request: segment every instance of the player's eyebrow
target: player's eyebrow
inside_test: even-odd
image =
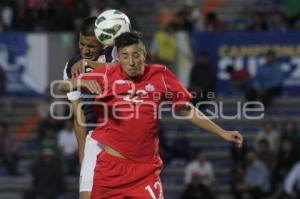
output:
[[[126,52],[122,52],[121,55],[128,55],[128,53]]]
[[[120,54],[135,54],[140,52],[140,50],[132,50],[134,51],[129,51],[123,52]]]
[[[88,48],[93,48],[97,46],[98,45],[86,44],[82,42],[80,42],[80,45],[90,47]]]
[[[93,48],[97,46],[98,45],[94,45],[90,44],[85,46],[88,46],[86,47]]]

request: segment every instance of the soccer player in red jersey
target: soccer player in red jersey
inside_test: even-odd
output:
[[[168,69],[166,66],[158,65],[149,65],[145,64],[145,47],[138,34],[131,32],[122,34],[114,40],[118,51],[119,63],[112,67],[108,66],[96,69],[92,72],[81,75],[79,79],[67,80],[62,86],[62,90],[68,91],[80,88],[86,89],[95,94],[100,94],[96,97],[96,101],[99,105],[99,109],[105,110],[106,115],[99,116],[99,122],[106,118],[105,125],[100,125],[93,131],[92,136],[94,139],[105,145],[105,150],[98,155],[91,198],[96,199],[108,198],[113,199],[127,198],[156,199],[163,199],[163,193],[159,175],[162,167],[162,162],[159,156],[158,121],[163,104],[169,104],[173,113],[178,112],[181,116],[195,125],[221,137],[225,140],[233,143],[240,147],[243,141],[242,135],[237,131],[226,131],[204,116],[201,112],[188,102],[191,98],[191,95]]]

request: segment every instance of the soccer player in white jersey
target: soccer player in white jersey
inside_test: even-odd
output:
[[[96,114],[92,105],[86,104],[82,106],[80,104],[82,100],[85,104],[94,100],[90,98],[82,98],[80,91],[75,91],[67,93],[68,98],[71,102],[74,116],[74,125],[79,151],[79,157],[81,165],[80,180],[80,199],[89,199],[90,191],[91,193],[94,171],[94,167],[96,163],[96,155],[100,152],[101,148],[97,146],[97,142],[90,138],[90,132],[94,129],[93,124],[96,125]],[[95,23],[96,17],[88,17],[83,21],[80,32],[79,41],[79,49],[80,53],[71,58],[66,64],[64,71],[64,80],[73,78],[83,72],[88,72],[95,67],[101,67],[100,63],[107,63],[112,62],[116,59],[115,52],[113,47],[104,47],[97,39],[94,34]],[[81,124],[88,124],[86,126]]]

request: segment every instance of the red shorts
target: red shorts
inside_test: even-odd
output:
[[[91,194],[91,199],[133,199],[163,199],[163,192],[161,182],[159,177],[161,169],[161,163],[153,164],[145,164],[137,163],[127,159],[118,158],[111,155],[104,151],[98,155],[97,162],[95,169],[93,186]]]

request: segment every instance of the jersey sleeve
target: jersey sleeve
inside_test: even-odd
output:
[[[99,67],[90,72],[86,73],[84,73],[78,76],[77,79],[82,80],[93,80],[97,81],[103,93],[106,89],[107,90],[108,85],[107,76],[107,72],[109,67],[107,66],[104,67]],[[87,91],[85,90],[80,91],[83,93]]]
[[[98,67],[92,71],[90,72],[84,73],[78,76],[77,79],[84,80],[95,80],[99,82],[104,81],[102,80],[106,77],[107,67],[107,66],[103,67]]]
[[[178,81],[176,77],[166,66],[163,72],[163,80],[165,85],[164,85],[166,89],[165,98],[167,101],[171,101],[177,111],[182,105],[183,105],[187,103],[192,97],[192,96],[182,84]]]

